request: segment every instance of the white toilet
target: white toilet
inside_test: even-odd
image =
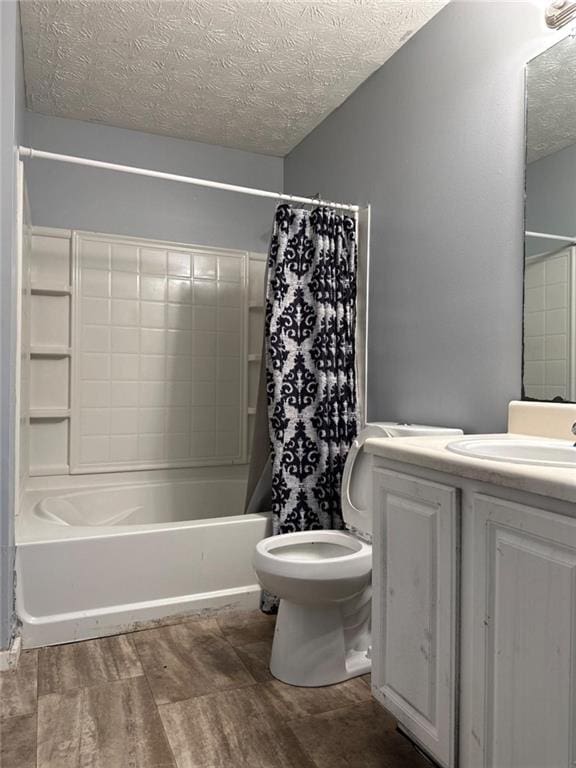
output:
[[[382,422],[367,424],[355,440],[348,455],[342,478],[342,511],[347,531],[324,530],[284,534],[264,539],[257,544],[254,559],[254,567],[259,581],[263,588],[280,598],[280,602],[271,656],[270,669],[274,677],[288,684],[310,687],[334,684],[370,671],[372,546],[371,457],[363,451],[363,444],[369,437],[402,437],[423,435],[462,434],[461,430]]]

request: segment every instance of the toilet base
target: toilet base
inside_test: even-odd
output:
[[[370,631],[371,595],[369,587],[361,593],[343,602],[322,605],[314,604],[301,605],[282,599],[279,606],[270,664],[270,670],[273,676],[281,681],[294,686],[313,687],[332,685],[371,671],[370,647]]]

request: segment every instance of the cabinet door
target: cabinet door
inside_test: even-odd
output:
[[[471,722],[462,722],[462,729],[468,729],[467,751],[462,762],[475,768],[568,768],[576,765],[575,735],[576,647],[576,520],[477,493],[474,498],[472,589],[473,615],[471,666],[466,677],[472,689],[463,693],[471,698]]]
[[[397,719],[402,728],[441,764],[450,768],[455,763],[457,582],[458,566],[458,490],[386,470],[374,469],[374,529],[373,544],[374,560],[373,691],[375,696]]]

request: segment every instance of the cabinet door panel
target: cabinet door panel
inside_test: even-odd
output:
[[[473,753],[468,764],[487,768],[568,768],[575,765],[574,739],[576,651],[576,521],[562,516],[478,494],[474,498],[475,553],[473,594],[475,623],[472,685],[473,699]]]
[[[376,697],[395,715],[402,726],[444,766],[454,765],[455,739],[454,731],[456,698],[455,686],[458,540],[457,511],[458,493],[456,489],[376,468],[375,474],[374,589],[374,653],[373,686]]]

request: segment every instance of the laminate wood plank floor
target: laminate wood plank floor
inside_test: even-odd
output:
[[[16,716],[35,713],[37,696],[37,661],[38,655],[36,650],[22,652],[17,668],[0,674],[0,720]]]
[[[325,688],[307,689],[287,686],[274,679],[267,668],[275,620],[258,612],[228,611],[116,636],[23,652],[17,669],[0,674],[0,768],[430,768],[430,763],[396,730],[393,718],[372,701],[368,676]]]

